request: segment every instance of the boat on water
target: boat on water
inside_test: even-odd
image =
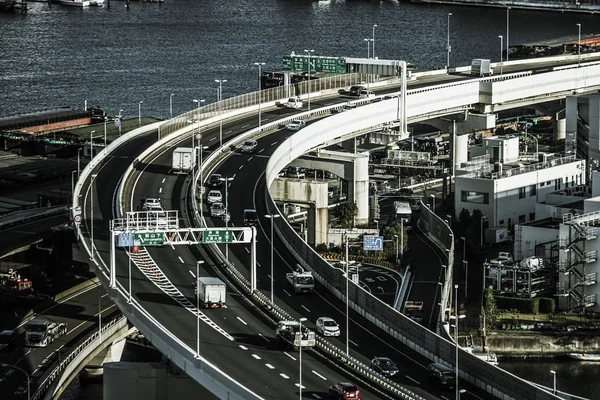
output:
[[[104,4],[104,0],[57,0],[58,3],[62,5],[80,7],[101,6]]]
[[[574,359],[582,361],[600,361],[600,354],[579,353],[568,353],[568,356]]]

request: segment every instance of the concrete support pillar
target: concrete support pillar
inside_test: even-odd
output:
[[[369,211],[369,185],[368,162],[368,157],[362,157],[354,160],[353,166],[354,168],[354,178],[351,182],[349,190],[349,194],[351,194],[358,208],[358,213],[356,217],[355,225],[362,225],[368,223]]]
[[[578,96],[567,96],[565,102],[566,102],[565,115],[566,122],[565,143],[565,152],[574,152],[575,150],[577,136],[578,116]]]
[[[566,137],[566,130],[567,132],[566,124],[566,120],[565,116],[567,111],[564,109],[554,114],[553,127],[554,139],[555,141],[560,140],[564,140]]]

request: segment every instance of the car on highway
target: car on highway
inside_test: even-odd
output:
[[[391,377],[397,374],[399,370],[395,363],[389,358],[385,357],[376,357],[371,360],[371,368],[375,371],[387,377]]]
[[[241,151],[244,153],[253,153],[256,149],[258,145],[258,144],[256,140],[246,140],[243,144],[241,148]]]
[[[218,190],[210,190],[207,196],[207,202],[210,204],[217,202],[222,202],[223,199],[222,196],[221,192]]]
[[[211,187],[221,187],[222,183],[222,175],[218,174],[212,174],[209,179],[208,182],[208,186]]]
[[[298,131],[305,127],[306,125],[305,121],[299,120],[292,120],[291,122],[286,125],[287,130],[292,131]]]
[[[323,336],[340,336],[340,328],[337,322],[333,319],[329,317],[319,317],[316,322],[316,331]]]
[[[390,94],[383,96],[383,100],[388,100],[396,98],[400,97],[399,96],[398,94]]]
[[[244,224],[247,226],[256,226],[258,223],[258,214],[256,210],[252,209],[245,209],[244,212]]]
[[[211,205],[210,211],[211,217],[223,217],[225,214],[225,207],[223,203],[221,202],[216,202]]]
[[[152,210],[148,212],[148,216],[147,220],[149,228],[167,229],[169,226],[169,222],[168,217],[166,212],[162,211],[162,207],[160,210]]]
[[[346,399],[360,399],[360,392],[358,388],[355,384],[348,382],[339,382],[330,386],[328,391],[330,400],[331,399],[341,400]]]
[[[16,334],[14,330],[3,330],[0,334],[0,351],[10,351],[15,342]]]
[[[147,211],[162,211],[162,207],[161,200],[158,198],[146,198],[143,203],[142,210]]]

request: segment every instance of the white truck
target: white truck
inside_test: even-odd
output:
[[[172,162],[172,170],[174,174],[185,174],[190,173],[196,164],[196,160],[195,149],[183,147],[179,147],[173,151]]]
[[[301,109],[303,106],[303,102],[301,98],[297,96],[295,97],[290,97],[286,103],[284,103],[284,106],[288,108],[297,109]]]
[[[316,341],[315,332],[309,329],[305,326],[302,326],[302,334],[300,331],[300,323],[296,321],[280,321],[277,326],[276,331],[276,335],[282,343],[286,344],[291,349],[298,350],[300,347],[305,348],[315,347]]]
[[[416,322],[420,323],[423,318],[423,307],[424,303],[421,301],[406,301],[404,305],[404,314],[409,318]]]
[[[304,269],[297,264],[296,270],[290,273],[286,273],[286,278],[290,286],[291,286],[295,293],[310,293],[314,291],[314,278],[311,271],[304,271]]]
[[[493,70],[491,67],[489,59],[473,59],[471,67],[471,75],[476,76],[484,77],[485,76],[489,76],[493,75]]]
[[[210,277],[200,277],[198,280],[198,286],[196,289],[196,296],[199,296],[199,300],[201,308],[221,308],[225,306],[226,298],[226,284],[218,278]]]
[[[35,317],[26,323],[25,328],[25,345],[33,347],[45,347],[50,343],[67,332],[67,325],[64,323],[58,323],[39,317]]]

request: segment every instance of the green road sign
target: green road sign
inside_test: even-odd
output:
[[[133,242],[134,246],[162,246],[164,243],[164,232],[150,232],[146,233],[134,233],[133,238]]]
[[[208,230],[206,231],[202,231],[202,242],[206,244],[219,243],[232,243],[232,234],[230,231],[214,230]]]
[[[310,56],[311,72],[318,72],[336,74],[346,74],[346,58],[334,57]],[[308,61],[309,57],[306,55],[289,55],[283,57],[283,68],[285,71],[298,72],[308,72]]]

